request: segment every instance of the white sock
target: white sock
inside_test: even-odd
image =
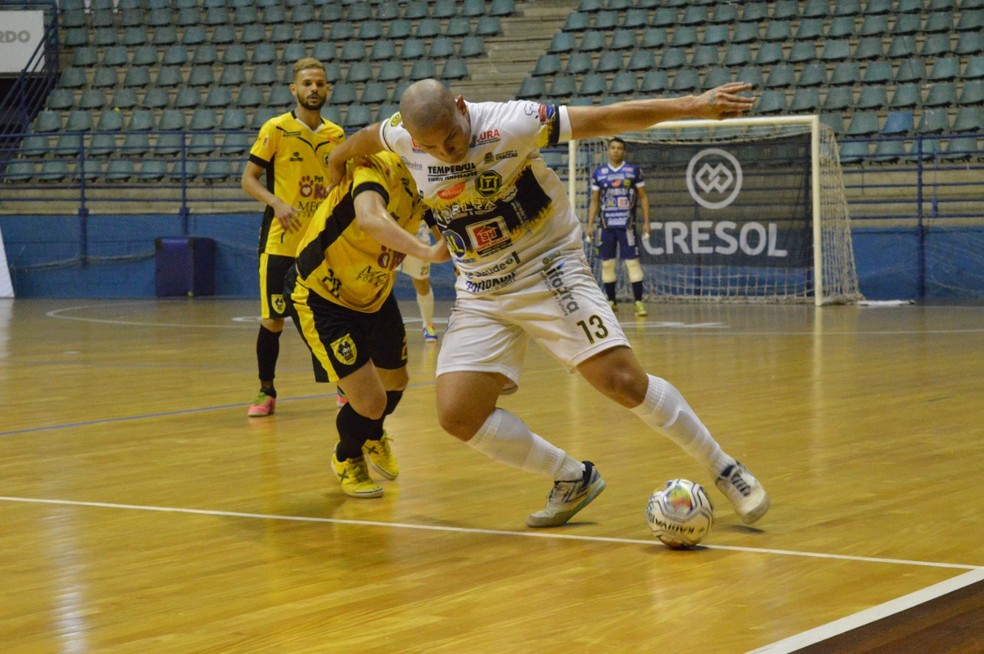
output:
[[[421,315],[423,326],[426,327],[432,324],[434,313],[434,295],[430,287],[426,295],[417,294],[416,298]]]
[[[473,448],[493,459],[502,463],[557,480],[576,480],[582,477],[584,468],[582,463],[574,459],[561,450],[530,430],[520,418],[505,410],[496,408],[479,430],[467,443]]]
[[[630,410],[648,425],[664,434],[700,463],[704,465],[715,478],[728,466],[736,462],[724,452],[677,389],[664,379],[649,374],[649,384],[646,397],[642,404]]]

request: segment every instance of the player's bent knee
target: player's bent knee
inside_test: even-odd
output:
[[[616,260],[614,259],[602,261],[602,269],[601,274],[603,283],[609,283],[617,281]]]
[[[644,273],[640,263],[639,259],[630,259],[625,261],[625,264],[630,282],[636,282],[643,281],[644,277]]]

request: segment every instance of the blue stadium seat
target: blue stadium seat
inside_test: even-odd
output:
[[[829,84],[833,86],[846,85],[854,85],[859,83],[861,79],[858,63],[855,61],[840,61],[834,68],[829,80]]]
[[[795,70],[789,63],[781,63],[771,67],[764,82],[765,88],[789,88],[793,86]],[[750,82],[752,80],[744,80]]]
[[[954,49],[954,53],[960,55],[975,55],[984,52],[984,32],[980,31],[965,31],[959,33],[957,43]]]
[[[615,74],[608,89],[609,93],[615,95],[627,95],[636,93],[637,89],[637,82],[635,73],[625,70],[621,70]]]
[[[792,36],[791,21],[784,19],[775,19],[768,22],[762,37],[763,41],[770,42],[774,42],[778,41],[783,42],[792,40]]]
[[[938,81],[953,80],[960,76],[960,64],[959,57],[953,57],[937,58],[931,68],[927,79],[933,81]]]
[[[800,86],[812,86],[823,85],[827,83],[827,70],[825,64],[818,62],[814,62],[804,66],[800,73],[796,83]]]
[[[705,76],[701,84],[702,90],[707,90],[733,81],[733,77],[730,70],[726,68],[718,67],[710,70]]]
[[[871,136],[879,132],[878,115],[874,112],[856,112],[852,116],[845,133],[849,136],[856,137]]]
[[[396,59],[384,61],[382,64],[377,75],[377,79],[381,81],[388,82],[399,80],[405,76],[404,63]]]
[[[424,79],[437,77],[436,63],[431,59],[418,59],[412,63],[409,78],[413,81],[418,81]]]
[[[853,92],[850,87],[844,86],[842,87],[830,87],[827,91],[823,104],[824,111],[840,111],[852,108],[854,105]]]
[[[115,159],[108,162],[105,172],[105,179],[107,182],[116,183],[128,181],[135,175],[135,165],[133,161],[128,159]]]
[[[880,37],[889,32],[888,14],[866,14],[857,33],[862,37]]]
[[[469,74],[466,60],[458,56],[452,56],[447,59],[442,67],[440,78],[446,80],[457,80],[467,78]]]
[[[854,58],[860,61],[865,61],[871,59],[879,59],[885,56],[885,49],[880,36],[867,36],[858,40],[854,48]]]
[[[827,39],[840,39],[853,37],[857,33],[854,16],[836,16],[832,18],[828,27],[825,35]]]
[[[485,53],[485,48],[483,38],[476,35],[470,35],[463,38],[458,48],[458,55],[466,58],[470,57],[483,56]]]
[[[880,131],[882,135],[902,135],[912,133],[914,122],[914,117],[912,111],[889,111],[886,116],[884,123]]]
[[[360,129],[369,124],[372,120],[372,113],[370,108],[365,105],[356,104],[350,105],[345,113],[344,126],[347,131]]]
[[[940,81],[934,83],[929,86],[923,104],[924,107],[946,107],[955,105],[957,101],[956,87],[953,81]]]
[[[78,109],[101,109],[106,102],[106,92],[99,89],[84,89],[77,105]]]
[[[899,109],[915,107],[921,103],[920,83],[907,83],[896,85],[888,106],[893,109]]]
[[[756,113],[767,115],[772,114],[786,113],[786,95],[784,90],[778,89],[765,90],[760,96],[756,108]]]
[[[815,113],[821,108],[819,89],[815,87],[809,88],[800,88],[796,90],[789,106],[789,111],[793,113]]]
[[[716,66],[720,64],[720,54],[717,45],[700,45],[694,48],[690,64],[692,67],[701,68]]]
[[[964,67],[961,75],[964,80],[976,80],[984,78],[984,56],[980,55],[970,57]]]
[[[758,23],[743,22],[736,25],[731,37],[731,42],[741,44],[756,43],[761,41],[761,33]]]
[[[707,45],[720,46],[729,43],[731,40],[730,26],[723,24],[708,25],[705,30],[700,44]]]
[[[667,72],[660,70],[650,69],[645,74],[639,86],[639,92],[649,95],[661,94],[669,89],[669,82]]]
[[[366,82],[373,78],[373,71],[370,61],[357,61],[350,64],[346,76],[346,81],[350,83],[361,83]]]
[[[794,41],[785,60],[790,63],[808,63],[817,59],[817,46],[815,41],[808,39],[804,40],[798,40]]]
[[[650,26],[644,30],[638,46],[643,49],[659,49],[667,44],[667,31],[665,27]]]
[[[637,49],[630,57],[626,66],[627,70],[634,71],[646,71],[656,68],[656,63],[653,49]]]
[[[864,110],[877,110],[888,106],[888,100],[886,87],[866,84],[862,87],[857,104],[857,108]]]
[[[135,108],[138,104],[136,92],[133,88],[120,88],[115,91],[108,106],[123,110],[129,110]]]
[[[941,134],[950,131],[948,112],[947,108],[938,108],[934,109],[927,109],[922,112],[918,124],[917,131],[921,134]]]
[[[984,123],[984,108],[978,107],[966,106],[960,108],[955,117],[950,130],[958,133],[979,131]]]

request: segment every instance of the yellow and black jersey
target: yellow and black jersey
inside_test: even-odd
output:
[[[397,269],[405,255],[387,248],[372,238],[355,223],[354,197],[363,192],[376,192],[382,196],[394,221],[408,232],[415,233],[427,210],[420,198],[415,183],[399,157],[391,153],[383,152],[350,163],[345,179],[329,193],[327,200],[316,211],[296,253],[298,281],[294,296],[311,292],[339,305],[361,312],[376,312],[391,293]]]
[[[306,224],[326,196],[328,186],[327,161],[330,151],[345,139],[343,128],[325,119],[317,130],[313,130],[295,117],[292,111],[269,119],[262,127],[249,155],[250,161],[266,170],[266,188],[280,199],[298,209],[300,219]],[[272,208],[268,206],[265,211],[259,239],[259,252],[285,256],[294,256],[304,231],[286,232],[275,216]]]

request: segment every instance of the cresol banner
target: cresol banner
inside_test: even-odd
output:
[[[651,264],[666,264],[806,268],[812,265],[812,220],[810,134],[751,142],[668,144],[664,143],[630,144],[627,159],[643,167],[651,210],[650,237],[642,240],[642,261]]]

